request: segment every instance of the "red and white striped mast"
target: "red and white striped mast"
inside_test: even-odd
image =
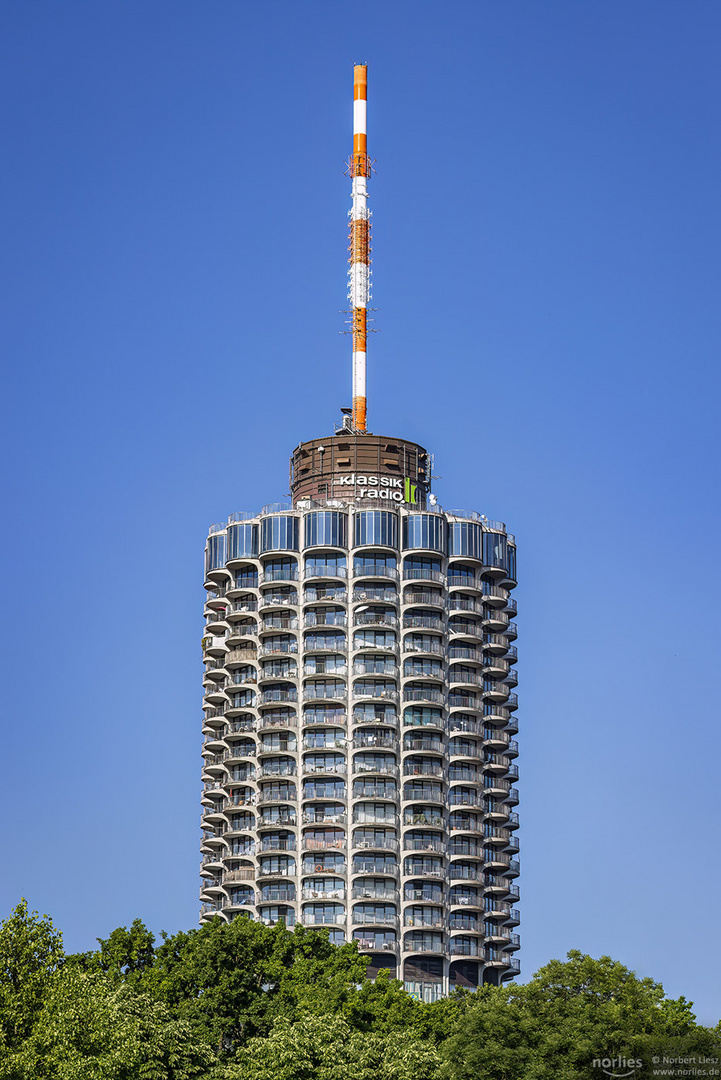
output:
[[[354,102],[353,153],[350,163],[350,174],[352,178],[352,208],[350,215],[349,297],[351,310],[352,342],[352,427],[359,432],[366,433],[366,353],[370,266],[370,233],[367,184],[370,173],[370,164],[367,152],[367,65],[355,65],[354,70]]]

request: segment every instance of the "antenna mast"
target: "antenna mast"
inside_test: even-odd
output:
[[[366,433],[366,366],[367,312],[369,296],[370,232],[367,185],[370,174],[370,165],[367,152],[367,65],[355,65],[354,70],[354,114],[353,153],[350,163],[350,174],[352,178],[352,208],[350,215],[349,296],[351,307],[352,343],[352,426],[357,432]]]

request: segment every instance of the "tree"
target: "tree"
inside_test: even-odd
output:
[[[212,1049],[198,1038],[187,1023],[173,1018],[168,1007],[137,992],[134,987],[115,987],[109,977],[99,972],[84,972],[78,964],[68,964],[52,976],[46,991],[44,1006],[29,1037],[16,1052],[6,1055],[0,1063],[0,1080],[201,1080],[216,1059]]]
[[[653,1056],[674,1045],[676,1052],[714,1053],[715,1038],[709,1030],[697,1026],[688,1001],[666,999],[661,985],[647,978],[642,979],[608,956],[597,960],[572,950],[566,962],[555,960],[539,970],[528,984],[481,988],[459,1020],[455,1032],[443,1046],[447,1076],[455,1080],[558,1080],[598,1079],[602,1075],[592,1061],[622,1057],[645,1062],[642,1068],[634,1068],[634,1076],[641,1079]]]
[[[117,981],[125,981],[130,980],[148,970],[154,962],[154,944],[155,938],[140,919],[135,919],[129,930],[125,927],[120,927],[113,930],[108,939],[97,938],[101,950],[96,954],[100,969],[108,973]]]
[[[282,923],[271,928],[239,916],[231,924],[215,919],[196,930],[167,937],[155,951],[154,965],[143,974],[138,986],[169,1005],[176,1016],[188,1021],[222,1053],[229,1054],[250,1037],[268,1032],[278,1017],[293,1018],[303,1010],[337,1012],[365,977],[367,959],[360,957],[354,944],[332,946],[327,935],[297,927],[292,934]]]
[[[294,1024],[284,1017],[277,1021],[268,1037],[251,1039],[237,1054],[235,1062],[217,1071],[217,1080],[347,1080],[351,1076],[356,1080],[436,1080],[441,1059],[437,1051],[410,1032],[387,1035],[357,1032],[341,1016],[305,1016]]]
[[[0,924],[0,1039],[5,1047],[12,1049],[17,1048],[30,1033],[42,1007],[43,999],[51,976],[63,959],[62,934],[54,927],[49,915],[40,916],[34,911],[29,913],[26,899],[22,899],[9,917]]]

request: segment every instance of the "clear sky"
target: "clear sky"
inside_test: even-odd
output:
[[[3,744],[1,912],[22,896],[54,916],[75,951],[139,915],[156,931],[195,926],[198,908],[202,552],[208,523],[285,496],[289,453],[298,441],[328,433],[350,396],[349,340],[342,337],[349,191],[342,166],[351,149],[352,63],[369,63],[369,148],[378,165],[372,185],[376,319],[369,355],[369,428],[421,442],[435,453],[439,501],[503,519],[518,536],[523,976],[571,948],[611,956],[695,1001],[700,1020],[714,1024],[720,1016],[719,723],[718,403],[721,151],[719,147],[721,6],[714,0],[530,0],[391,3],[33,0],[0,9],[0,112],[4,369]]]

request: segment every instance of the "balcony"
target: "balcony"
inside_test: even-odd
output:
[[[364,952],[378,952],[389,951],[397,954],[399,951],[399,946],[398,942],[392,941],[384,941],[377,944],[375,938],[364,938],[354,937],[353,940],[357,945],[359,951]]]
[[[359,914],[354,911],[352,915],[352,923],[355,925],[365,925],[398,927],[399,922],[397,915],[373,915],[363,913]]]
[[[270,711],[266,713],[261,713],[257,723],[257,730],[260,731],[271,728],[282,728],[297,727],[297,716],[289,710],[287,714]]]
[[[366,850],[399,851],[400,847],[398,840],[389,838],[363,838],[358,840],[352,839],[352,846],[354,850]]]
[[[337,851],[346,851],[347,843],[345,837],[334,839],[319,839],[306,836],[301,837],[301,849],[308,851],[324,851],[328,850]]]
[[[325,611],[327,612],[314,612],[308,613],[304,616],[303,623],[305,628],[337,626],[346,627],[348,623],[347,614],[343,612]]]
[[[403,568],[403,580],[416,580],[430,581],[443,586],[446,582],[446,577],[441,571],[429,569]]]
[[[281,581],[298,581],[298,570],[297,566],[290,566],[288,567],[282,567],[270,568],[260,572],[258,578],[258,584],[264,584]]]
[[[403,839],[403,849],[406,853],[410,851],[417,852],[428,852],[445,853],[447,844],[441,839],[415,839],[406,834]]]
[[[411,614],[404,614],[403,619],[403,629],[431,630],[442,633],[445,632],[444,622],[441,616],[423,616]]]
[[[403,701],[426,702],[442,706],[445,706],[445,693],[440,690],[430,687],[426,688],[415,688],[411,689],[405,688],[403,691]]]
[[[504,682],[497,682],[491,685],[484,681],[483,698],[488,701],[502,703],[508,701],[509,695],[509,688]]]
[[[399,699],[399,692],[390,686],[384,687],[379,686],[365,688],[355,683],[353,689],[352,697],[354,701],[368,700],[389,701],[397,702]],[[382,721],[373,721],[376,722],[384,722]]]
[[[440,755],[444,755],[444,745],[442,739],[431,736],[412,736],[410,737],[406,734],[403,746],[404,751],[428,751]]]
[[[304,761],[302,768],[302,772],[303,776],[327,775],[340,775],[345,776],[348,772],[346,762],[340,763],[334,763],[321,765]]]
[[[260,699],[263,704],[283,702],[298,702],[298,692],[296,688],[292,687],[293,688],[265,690],[261,692]]]
[[[304,926],[309,927],[321,925],[333,925],[344,926],[346,922],[346,917],[345,913],[332,915],[326,914],[310,914],[304,911],[302,917],[302,922]]]
[[[370,799],[379,799],[397,804],[399,799],[399,794],[397,790],[391,790],[388,786],[382,785],[368,784],[367,781],[355,781],[352,797],[353,802]],[[356,789],[359,783],[363,785],[361,790]]]
[[[481,592],[483,583],[475,575],[455,574],[452,571],[452,567],[450,567],[447,579],[447,588],[461,588]]]
[[[483,751],[481,746],[468,741],[457,739],[451,739],[449,743],[448,753],[450,757],[459,757],[480,760],[483,756]]]
[[[444,879],[447,874],[442,864],[437,867],[429,866],[423,866],[418,868],[414,868],[408,871],[405,876],[415,878]]]
[[[255,871],[253,867],[248,868],[242,867],[237,869],[225,871],[222,875],[221,879],[223,886],[237,882],[253,882],[255,879]]]
[[[355,884],[352,889],[352,899],[380,900],[399,903],[399,894],[396,888],[367,887],[360,884]]]
[[[409,814],[405,813],[403,820],[404,827],[428,827],[445,831],[446,825],[445,818],[441,815],[436,815],[424,813],[414,814]]]
[[[507,634],[510,636],[509,629],[509,617],[505,612],[491,608],[486,608],[482,618],[483,626],[489,629],[496,630],[501,630],[505,628]]]
[[[277,616],[268,616],[263,618],[259,633],[262,634],[273,633],[281,631],[297,630],[299,625],[297,617]],[[232,636],[238,636],[234,632]]]
[[[263,778],[285,776],[293,776],[297,775],[297,768],[295,762],[279,764],[272,762],[267,762],[260,767],[258,771],[258,777]]]
[[[374,748],[386,748],[398,751],[398,739],[396,735],[386,733],[378,734],[367,732],[355,732],[352,742],[353,749]]]
[[[347,689],[344,685],[332,686],[320,684],[307,684],[304,689],[303,694],[303,701],[322,700],[329,700],[346,701],[348,694]]]
[[[290,596],[281,594],[271,594],[267,593],[261,595],[259,602],[257,606],[258,610],[277,608],[295,608],[299,607],[299,600],[297,595]]]
[[[305,568],[303,576],[305,580],[334,578],[346,580],[348,574],[347,567],[343,566],[325,565],[319,565]]]
[[[403,597],[403,601],[405,605],[417,605],[427,607],[435,607],[444,608],[445,604],[444,596],[427,592],[406,590]]]
[[[483,663],[483,653],[478,649],[472,645],[452,644],[448,650],[448,656],[449,660],[468,660],[478,663]]]
[[[353,623],[354,627],[369,626],[373,626],[395,628],[398,626],[398,618],[394,613],[360,612],[356,610],[353,616]]]
[[[338,749],[344,749],[347,744],[347,740],[343,737],[326,738],[324,742],[318,743],[310,736],[303,737],[302,745],[304,750],[313,750],[319,752]],[[326,733],[316,733],[319,734],[328,734]]]
[[[353,669],[354,675],[361,676],[375,675],[397,679],[399,672],[398,666],[391,662],[378,662],[370,660],[357,659],[353,665]]]
[[[466,694],[450,693],[448,700],[448,705],[449,709],[461,709],[474,712],[481,713],[483,709],[483,705],[482,700],[474,695]]]
[[[296,851],[296,841],[294,836],[283,839],[274,837],[262,839],[260,843],[260,852],[292,851]]]
[[[448,603],[448,608],[449,612],[455,612],[460,611],[469,612],[477,614],[482,614],[483,610],[483,605],[478,601],[471,599],[466,599],[461,597],[456,594],[452,594],[449,598]]]
[[[355,775],[365,775],[372,774],[395,777],[399,777],[399,770],[398,766],[394,760],[370,762],[359,762],[355,759],[351,768]]]
[[[374,563],[367,563],[354,566],[352,575],[356,578],[364,577],[375,578],[386,578],[398,582],[400,578],[398,570],[382,564]]]
[[[441,764],[434,762],[414,762],[406,760],[403,765],[403,776],[431,776],[443,778],[443,768]]]
[[[324,665],[322,661],[315,660],[311,663],[304,664],[303,671],[303,675],[307,677],[315,677],[322,676],[336,678],[347,678],[348,667],[345,661],[329,668],[327,660]]]
[[[445,656],[445,650],[442,644],[433,640],[424,644],[411,641],[407,635],[403,642],[403,651],[406,653],[419,653],[429,655]]]
[[[398,592],[378,587],[372,587],[370,586],[365,588],[361,587],[356,587],[353,592],[352,599],[352,603],[380,603],[398,606],[400,599]]]
[[[264,792],[259,795],[257,799],[257,805],[266,805],[292,802],[296,802],[298,798],[297,791],[293,786],[285,789],[268,792]]]
[[[411,953],[432,953],[441,954],[445,952],[445,946],[442,942],[410,941],[406,940],[404,943],[404,951]]]
[[[455,956],[462,956],[483,957],[483,945],[475,941],[460,941],[454,938],[451,938],[449,949],[450,955]]]
[[[504,657],[500,657],[489,654],[485,654],[483,661],[483,673],[492,677],[502,678],[507,674],[510,669],[510,663]]]
[[[334,899],[345,900],[346,896],[346,892],[345,888],[337,888],[329,890],[325,890],[308,886],[303,886],[301,893],[301,899],[306,900],[327,900]]]
[[[483,877],[482,871],[476,867],[469,867],[452,863],[449,865],[449,879],[453,880],[476,881],[481,881]]]

